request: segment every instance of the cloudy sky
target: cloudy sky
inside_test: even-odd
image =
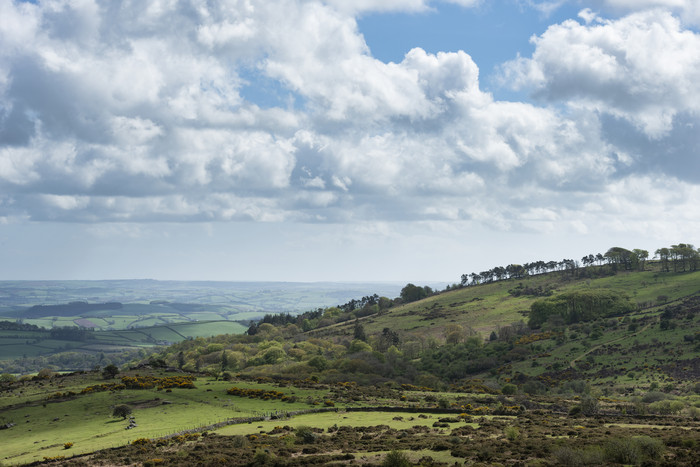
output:
[[[306,281],[458,281],[460,274],[511,263],[579,257],[615,246],[653,249],[679,242],[700,243],[700,4],[697,0],[139,0],[110,1],[78,0],[0,1],[0,279],[94,279],[123,278]]]

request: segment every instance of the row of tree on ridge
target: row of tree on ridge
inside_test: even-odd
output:
[[[612,247],[604,254],[599,253],[583,256],[580,261],[572,259],[564,259],[560,261],[536,261],[523,264],[511,264],[507,266],[499,266],[477,273],[462,274],[460,286],[471,286],[508,279],[518,279],[526,276],[560,271],[570,273],[574,275],[582,268],[609,266],[609,271],[613,273],[619,270],[645,270],[649,256],[649,251],[641,249],[630,250],[620,247]],[[700,249],[696,249],[692,244],[679,243],[668,248],[656,249],[654,259],[658,261],[660,271],[669,272],[696,271],[700,262]]]

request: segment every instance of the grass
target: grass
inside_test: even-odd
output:
[[[293,389],[301,402],[283,403],[279,401],[267,401],[229,396],[225,391],[235,383],[202,379],[195,382],[197,389],[173,389],[171,393],[154,390],[125,390],[114,392],[99,392],[59,401],[45,401],[46,397],[58,390],[78,392],[88,385],[105,382],[94,377],[90,379],[83,378],[71,384],[58,385],[50,382],[39,382],[15,397],[3,397],[0,420],[14,421],[18,426],[3,432],[2,462],[14,463],[25,463],[41,460],[45,456],[65,455],[63,443],[73,442],[70,454],[90,452],[107,447],[120,446],[138,438],[155,438],[181,431],[211,425],[228,419],[255,416],[279,410],[302,410],[311,407],[303,401],[306,397],[321,398],[326,392],[317,390]],[[130,430],[125,430],[127,422],[111,417],[112,407],[119,404],[131,405],[138,427]],[[236,382],[236,386],[266,389],[281,389],[274,386],[247,382]],[[15,408],[7,408],[8,403],[15,404]]]
[[[216,430],[217,434],[230,436],[235,435],[243,435],[272,430],[275,426],[284,425],[295,428],[299,426],[308,426],[325,430],[333,426],[344,426],[359,427],[385,425],[392,429],[400,430],[420,426],[430,427],[442,416],[434,414],[422,414],[405,412],[328,412],[320,413],[299,415],[289,419],[257,422],[249,424],[232,425]],[[479,428],[479,423],[468,423],[460,422],[452,425],[456,427],[461,426],[470,426],[475,429]]]
[[[669,302],[700,292],[700,271],[683,273],[661,273],[653,271],[619,273],[614,276],[577,280],[555,273],[531,276],[523,279],[512,279],[463,288],[429,297],[423,300],[391,308],[385,314],[372,316],[361,320],[367,334],[380,333],[386,327],[408,334],[419,332],[423,338],[430,336],[439,340],[444,338],[446,328],[453,323],[478,332],[484,339],[492,331],[522,320],[526,322],[531,304],[541,297],[527,296],[513,296],[508,292],[521,284],[534,288],[552,289],[556,293],[585,289],[612,289],[626,291],[634,301],[645,307],[658,305],[657,298],[665,295]],[[327,335],[352,333],[354,322],[350,321],[333,327],[318,329],[314,334]]]

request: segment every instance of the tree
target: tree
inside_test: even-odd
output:
[[[413,284],[409,283],[400,291],[400,296],[404,303],[408,303],[423,299],[427,296],[426,288],[420,287]]]
[[[117,376],[119,372],[119,368],[115,365],[114,364],[110,364],[110,365],[105,366],[102,371],[102,375],[104,379],[113,379]]]
[[[364,328],[357,318],[355,321],[354,334],[354,339],[360,340],[361,341],[366,342],[367,339],[366,334]]]
[[[183,351],[180,351],[177,356],[177,359],[178,367],[181,371],[182,370],[185,364],[185,357]]]
[[[377,344],[377,350],[381,352],[385,352],[389,347],[394,346],[398,347],[400,344],[400,338],[397,332],[385,327],[379,337]]]
[[[659,259],[661,263],[661,270],[665,272],[669,272],[668,260],[669,262],[670,252],[668,248],[660,248],[655,251],[655,254]]]
[[[132,409],[128,405],[122,404],[118,405],[114,408],[112,416],[115,417],[121,417],[125,419],[132,413]]]

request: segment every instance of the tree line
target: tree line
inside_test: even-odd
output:
[[[620,270],[630,271],[635,270],[643,271],[647,268],[649,257],[649,251],[642,249],[634,249],[630,250],[620,247],[612,247],[604,253],[590,254],[583,256],[580,260],[566,259],[559,261],[544,261],[540,260],[523,264],[510,264],[506,266],[498,266],[484,271],[461,274],[460,287],[470,286],[510,279],[518,279],[529,276],[554,272],[559,272],[576,276],[583,271],[590,274],[593,268],[597,268],[601,273],[613,274]],[[654,257],[658,262],[661,272],[673,272],[696,271],[700,262],[700,249],[696,249],[692,244],[679,243],[679,244],[657,249]]]

